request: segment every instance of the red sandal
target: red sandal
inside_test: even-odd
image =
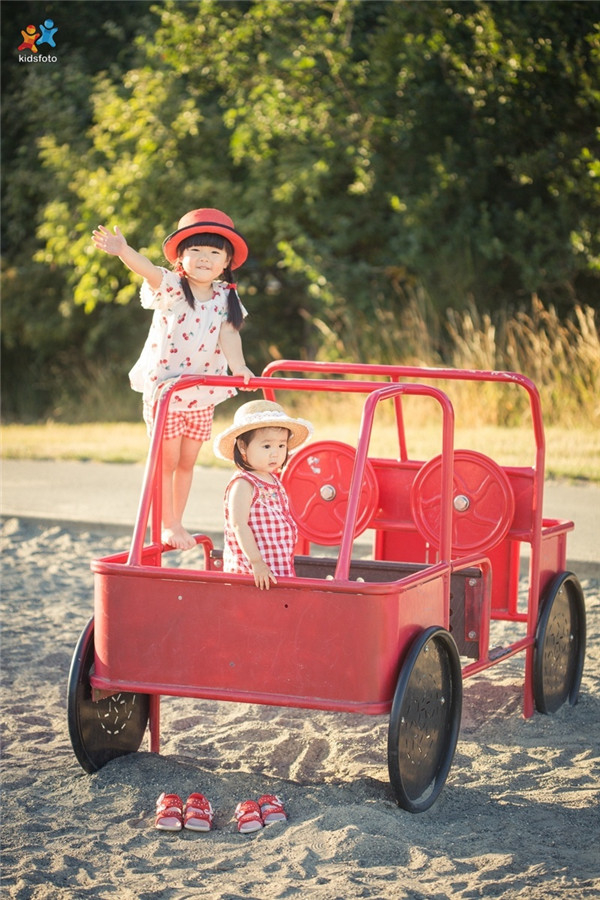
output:
[[[259,805],[254,800],[249,800],[238,803],[235,812],[235,817],[238,823],[238,831],[241,833],[248,833],[260,830],[263,826],[263,821]]]
[[[175,794],[167,794],[163,792],[158,798],[156,806],[156,812],[155,827],[160,830],[171,831],[178,831],[182,829],[183,825],[183,804],[181,798]]]
[[[260,809],[264,825],[270,824],[277,821],[283,821],[287,819],[287,815],[282,802],[277,795],[263,795],[257,801]]]
[[[200,793],[191,793],[186,802],[184,821],[184,828],[195,831],[208,831],[211,829],[213,820],[213,810],[210,802]]]

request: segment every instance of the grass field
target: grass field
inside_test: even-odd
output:
[[[9,424],[2,428],[2,457],[14,459],[35,459],[90,460],[105,462],[144,462],[149,442],[143,423],[96,423],[72,425],[52,422],[38,425]],[[553,426],[546,429],[546,477],[600,482],[600,434],[597,429],[577,429]],[[535,458],[531,427],[503,428],[490,425],[456,428],[455,447],[477,450],[486,454],[502,465],[532,465]],[[407,424],[408,457],[425,461],[440,452],[440,428],[438,423]],[[338,440],[357,446],[358,420],[326,414],[311,416],[315,429],[314,440]],[[395,428],[391,422],[382,421],[374,427],[370,448],[370,456],[396,457],[398,444]],[[203,465],[225,466],[213,456],[211,445],[207,443],[202,448],[198,462]],[[230,423],[230,417],[216,416],[213,433],[217,433]]]

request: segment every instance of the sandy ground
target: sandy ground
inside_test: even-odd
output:
[[[139,900],[207,897],[223,900],[307,897],[327,900],[362,898],[588,898],[600,896],[600,581],[583,579],[588,618],[588,648],[579,704],[524,721],[521,714],[522,657],[507,660],[480,678],[466,680],[461,734],[449,778],[437,803],[424,814],[411,815],[395,805],[388,780],[386,757],[387,719],[173,698],[163,700],[161,756],[149,754],[146,739],[139,753],[115,760],[93,775],[84,774],[71,750],[66,717],[66,685],[71,658],[78,636],[93,610],[90,559],[127,548],[127,539],[11,518],[3,523],[2,733],[3,737],[2,897],[23,899],[80,898]],[[208,796],[216,810],[216,828],[208,834],[158,832],[153,828],[155,800],[163,789],[183,795],[199,790]],[[237,801],[276,791],[284,800],[290,819],[251,836],[239,835],[231,818]]]

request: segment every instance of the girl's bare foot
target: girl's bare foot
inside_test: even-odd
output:
[[[163,530],[161,536],[163,543],[171,546],[176,549],[185,550],[191,549],[195,547],[196,543],[194,539],[181,524],[176,524]]]

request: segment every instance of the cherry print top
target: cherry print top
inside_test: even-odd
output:
[[[227,288],[222,284],[214,281],[212,299],[203,303],[196,301],[195,308],[191,308],[185,298],[178,274],[163,268],[163,276],[160,286],[154,292],[145,280],[139,293],[142,307],[154,310],[151,326],[141,355],[129,373],[131,388],[143,393],[144,401],[152,403],[156,398],[155,393],[157,386],[178,376],[204,374],[227,375],[227,362],[219,344],[220,327],[227,317]],[[237,394],[234,388],[196,385],[173,393],[170,405],[171,409],[200,409],[223,401]],[[248,314],[242,306],[243,316]]]
[[[225,517],[223,571],[241,574],[252,574],[251,565],[239,546],[230,520],[228,498],[232,486],[238,479],[242,478],[250,482],[254,489],[249,516],[249,523],[262,558],[275,576],[294,576],[294,551],[298,534],[297,528],[290,511],[287,495],[281,481],[274,475],[275,483],[266,482],[250,471],[239,470],[228,483],[225,493]]]

